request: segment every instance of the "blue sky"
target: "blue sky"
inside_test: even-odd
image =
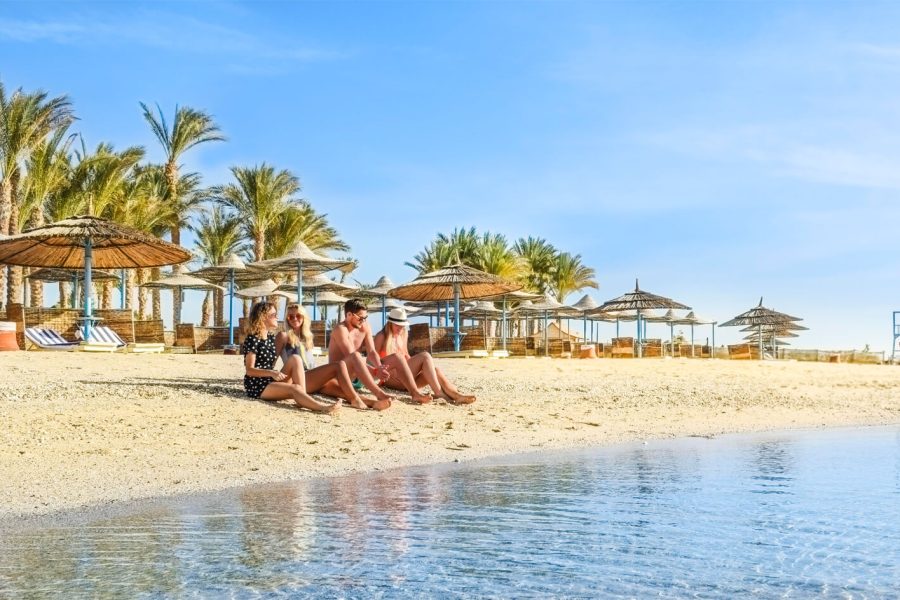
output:
[[[405,264],[440,232],[472,226],[509,237],[540,236],[595,268],[601,289],[590,292],[599,302],[623,294],[640,278],[642,288],[689,304],[701,315],[724,321],[764,300],[765,305],[803,318],[810,330],[793,342],[795,347],[891,349],[891,311],[900,309],[897,276],[900,168],[900,5],[888,2],[706,2],[256,2],[236,3],[0,2],[0,78],[7,87],[70,95],[80,120],[76,126],[90,146],[109,140],[118,148],[140,143],[157,162],[163,157],[140,114],[139,102],[159,103],[170,116],[178,103],[212,112],[230,142],[196,149],[186,156],[185,168],[202,172],[206,185],[228,182],[230,166],[266,163],[293,171],[302,180],[303,196],[337,228],[361,263],[354,277],[368,283],[387,273],[398,284],[415,276]],[[732,343],[742,334],[722,327],[716,342]],[[197,293],[189,295],[188,319],[197,313]]]

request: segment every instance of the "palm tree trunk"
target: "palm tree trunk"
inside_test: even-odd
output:
[[[29,294],[31,306],[40,307],[44,306],[44,287],[43,282],[29,279],[29,284],[30,292]]]
[[[182,315],[182,297],[178,290],[173,290],[173,324],[181,323]],[[171,241],[173,244],[180,245],[180,228],[176,226],[171,228]],[[173,268],[173,273],[184,273],[183,265],[175,265]],[[173,181],[169,181],[170,190],[176,185]],[[177,172],[176,174],[176,182],[177,180]]]
[[[224,305],[225,291],[217,289],[214,292],[215,316],[214,322],[216,326],[224,326]]]
[[[113,293],[114,289],[113,282],[109,281],[104,281],[101,285],[101,307],[105,309],[112,308],[113,300]]]
[[[146,320],[149,311],[150,299],[150,291],[148,288],[138,287],[138,313],[140,320]],[[144,268],[138,269],[137,280],[138,285],[146,282],[148,270]]]
[[[161,310],[161,295],[159,289],[152,289],[152,319],[157,320],[162,319]],[[161,278],[161,270],[158,266],[151,269],[151,277],[153,281],[155,281]]]
[[[201,318],[201,326],[209,326],[212,319],[213,307],[212,308],[213,300],[213,296],[212,289],[206,292],[202,305]]]
[[[24,291],[22,267],[16,266],[9,266],[8,275],[7,304],[18,303],[24,303]],[[8,229],[10,236],[19,233],[18,212],[18,204],[13,200],[10,207],[10,214],[8,224]],[[18,180],[18,175],[14,174],[10,179],[11,199],[15,200]]]
[[[135,308],[138,304],[137,296],[138,290],[137,285],[137,269],[128,269],[126,272],[126,301],[125,306],[134,313]]]
[[[71,284],[67,282],[61,281],[58,284],[59,295],[59,299],[58,308],[69,308],[70,306]]]

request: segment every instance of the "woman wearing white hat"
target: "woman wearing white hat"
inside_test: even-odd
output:
[[[389,365],[390,371],[390,378],[382,384],[395,389],[405,389],[412,393],[411,386],[418,392],[419,385],[429,385],[434,395],[454,403],[469,404],[476,400],[476,396],[462,394],[447,378],[441,370],[434,365],[433,357],[427,352],[422,352],[410,357],[407,344],[408,338],[407,326],[408,322],[406,311],[402,308],[394,308],[389,312],[385,326],[374,338],[374,344],[383,364]]]

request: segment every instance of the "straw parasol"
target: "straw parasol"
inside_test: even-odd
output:
[[[228,282],[229,308],[229,346],[234,346],[233,327],[233,301],[235,293],[235,283],[239,281],[250,282],[258,282],[265,279],[265,275],[256,270],[248,269],[247,265],[234,253],[227,256],[220,264],[208,266],[202,268],[189,274],[214,283],[221,283]]]
[[[521,312],[529,312],[543,314],[544,324],[544,343],[545,355],[549,355],[548,332],[548,320],[550,315],[558,316],[566,314],[572,315],[575,312],[573,308],[564,305],[548,294],[543,296],[538,302],[524,302],[517,308]]]
[[[576,303],[569,307],[582,313],[583,321],[583,336],[587,341],[587,311],[595,309],[599,306],[595,300],[590,296],[586,294]],[[593,335],[593,322],[592,324],[592,337]]]
[[[289,293],[280,290],[280,286],[270,278],[257,283],[254,285],[242,287],[234,292],[236,296],[249,299],[261,298],[275,295],[289,299],[293,299],[293,295]]]
[[[303,297],[303,272],[322,272],[350,267],[355,267],[355,262],[351,260],[336,259],[314,252],[303,241],[298,241],[288,253],[278,257],[252,263],[248,266],[271,273],[296,273],[296,291],[298,299]],[[314,300],[313,307],[313,319],[316,319],[316,305]]]
[[[35,281],[39,281],[49,283],[56,283],[61,282],[68,283],[72,283],[73,287],[71,297],[72,306],[75,306],[78,293],[78,281],[84,277],[84,271],[80,269],[46,268],[42,268],[33,271],[24,277]],[[106,271],[92,270],[92,281],[120,281],[120,276]]]
[[[381,298],[382,317],[383,325],[386,321],[387,305],[387,299],[388,293],[396,286],[386,274],[377,280],[373,287],[365,288],[361,288],[356,291],[356,295],[365,298]]]
[[[711,325],[712,344],[712,348],[715,348],[715,326],[717,322],[714,320],[704,318],[697,316],[692,310],[682,318],[677,320],[675,324],[685,324],[690,325],[691,331],[691,352],[693,358],[694,348],[694,326],[697,325],[707,324]],[[714,352],[710,354],[714,356]]]
[[[764,327],[771,327],[775,328],[793,323],[802,319],[764,307],[762,303],[764,299],[761,297],[758,305],[726,322],[719,325],[720,327],[735,326],[739,326],[743,325],[756,327],[759,334],[759,349],[760,359],[763,359],[763,337],[762,335]]]
[[[351,293],[355,294],[358,289],[357,286],[352,285],[333,280],[329,278],[322,273],[312,273],[304,272],[304,276],[301,288],[307,291],[312,290],[312,317],[314,321],[317,317],[318,293],[327,291],[343,293]],[[295,296],[298,290],[296,284],[290,283],[280,284],[278,289],[287,292],[292,292],[291,298],[299,298],[299,296]]]
[[[457,353],[460,349],[461,336],[459,328],[460,322],[459,300],[491,297],[521,289],[520,285],[508,282],[497,276],[459,263],[421,275],[412,281],[390,290],[389,296],[397,299],[415,301],[454,300],[454,348]]]
[[[154,281],[147,282],[139,286],[141,287],[153,289],[172,289],[174,294],[181,294],[184,289],[207,291],[210,290],[217,290],[224,291],[223,287],[209,282],[203,279],[183,273],[175,273]]]
[[[638,280],[636,278],[634,291],[603,303],[596,311],[605,312],[632,310],[636,310],[638,358],[643,353],[641,344],[642,334],[641,330],[642,312],[647,309],[680,309],[689,310],[690,307],[669,298],[646,292],[640,289]]]
[[[83,268],[85,289],[90,290],[92,283],[92,267],[107,268],[148,268],[182,263],[191,259],[191,254],[180,246],[166,242],[136,229],[111,221],[89,215],[73,217],[0,239],[0,263],[19,266],[40,267]],[[93,318],[90,293],[85,293],[83,338],[88,340]]]

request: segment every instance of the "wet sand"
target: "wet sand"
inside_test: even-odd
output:
[[[150,355],[29,352],[0,352],[0,518],[175,494],[215,490],[239,485],[343,474],[539,450],[585,447],[639,440],[773,430],[900,423],[900,369],[891,366],[706,360],[448,359],[437,362],[463,391],[478,395],[475,405],[415,404],[402,392],[387,412],[359,411],[344,406],[335,416],[317,415],[286,402],[270,403],[243,396],[241,357],[217,355]]]

